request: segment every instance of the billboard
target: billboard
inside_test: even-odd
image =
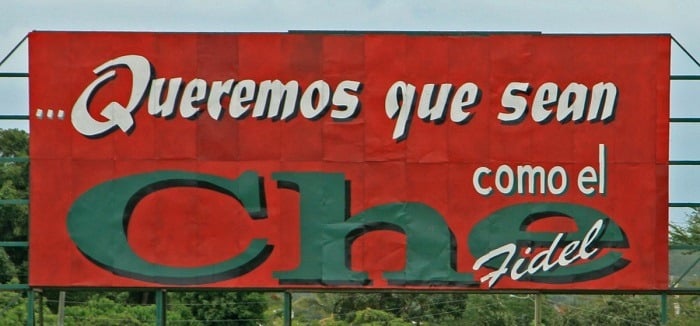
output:
[[[266,289],[479,290],[502,289],[549,290],[649,290],[666,288],[668,276],[667,235],[670,36],[664,35],[591,35],[344,33],[247,33],[227,34],[87,32],[35,32],[30,35],[30,128],[31,132],[30,285],[36,287],[122,287]]]

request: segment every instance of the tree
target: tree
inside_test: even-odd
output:
[[[0,325],[26,325],[27,323],[28,312],[27,307],[27,298],[23,292],[3,291],[0,294]],[[45,324],[56,324],[56,319],[54,314],[45,306],[42,312]],[[39,312],[39,307],[35,305],[35,319]]]
[[[4,250],[0,250],[0,283],[6,284],[17,277],[17,273],[15,265],[11,260],[8,254]]]
[[[189,307],[194,318],[202,322],[202,325],[250,325],[252,326],[265,323],[264,313],[267,308],[267,298],[263,293],[249,292],[230,292],[208,291],[202,291],[198,292],[189,292],[182,294],[178,300]]]
[[[321,293],[315,294],[298,294],[299,298],[293,302],[294,320],[303,324],[313,324],[313,323],[333,316],[334,302],[335,301],[327,299],[333,294]],[[280,315],[282,312],[280,309]]]
[[[108,297],[104,295],[95,295],[86,302],[82,304],[69,306],[65,308],[65,323],[69,325],[131,325],[135,326],[146,325],[152,325],[155,321],[155,309],[153,305],[128,305]]]
[[[485,294],[483,295],[474,295],[470,296],[468,305],[464,313],[464,321],[468,321],[472,325],[516,325],[516,317],[510,310],[503,301],[504,297],[501,295],[491,295]],[[531,319],[533,314],[529,313],[524,315],[524,318]],[[513,302],[518,304],[521,302]]]
[[[315,300],[308,298],[301,302],[303,307],[313,308],[316,315],[330,312],[336,320],[340,320],[350,323],[355,323],[360,313],[369,316],[377,316],[376,311],[381,311],[404,321],[417,324],[426,323],[444,323],[461,318],[466,305],[467,295],[451,293],[439,294],[404,293],[338,293],[334,294],[316,294]],[[307,318],[307,313],[302,313],[303,318]]]
[[[700,245],[700,208],[696,207],[692,209],[691,213],[687,214],[688,219],[686,224],[671,224],[669,232],[671,244]]]
[[[28,198],[28,177],[29,171],[27,162],[5,162],[0,164],[0,199],[23,199]],[[0,241],[26,241],[28,226],[28,205],[0,205]],[[0,248],[1,263],[0,282],[4,283],[14,277],[20,277],[21,281],[26,282],[27,250],[23,248]],[[0,130],[0,157],[11,158],[28,157],[28,134],[24,131],[16,129]]]
[[[668,305],[668,311],[669,321],[668,325],[677,325],[679,326],[696,324],[699,319],[700,321],[700,298],[696,295],[675,295],[669,296]]]
[[[535,297],[528,295],[521,295],[517,296],[502,294],[475,294],[469,296],[469,300],[462,319],[449,325],[461,325],[465,324],[474,325],[531,325],[534,321]],[[547,300],[545,295],[544,297],[542,311],[543,316],[542,320],[545,325],[561,325],[561,314],[555,309],[557,305]]]
[[[404,321],[390,313],[379,310],[368,308],[363,309],[365,310],[358,311],[355,315],[354,319],[351,321],[351,325],[360,325],[403,326],[410,326],[413,324]]]
[[[670,240],[671,244],[698,246],[688,251],[683,251],[680,255],[672,252],[670,258],[672,263],[671,270],[672,277],[677,277],[673,280],[680,282],[680,286],[691,287],[696,288],[700,287],[700,281],[697,277],[697,272],[691,273],[693,265],[696,272],[700,255],[700,208],[696,207],[686,216],[687,220],[685,224],[671,224],[669,232]],[[695,323],[700,319],[700,296],[696,295],[675,295],[670,297],[668,310],[669,312],[669,325],[687,325]],[[683,276],[682,280],[676,278]]]
[[[585,297],[580,303],[564,306],[564,318],[563,325],[575,326],[582,325],[608,325],[615,326],[638,325],[659,325],[661,320],[660,315],[659,296],[629,295],[599,295],[601,296]]]

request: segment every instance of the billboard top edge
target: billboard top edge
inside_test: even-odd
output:
[[[576,37],[600,37],[633,36],[645,37],[654,36],[659,36],[672,37],[671,33],[563,33],[547,33],[539,31],[440,31],[376,30],[299,30],[277,31],[254,31],[232,32],[203,32],[181,31],[138,31],[116,30],[112,31],[104,30],[95,30],[91,31],[81,30],[34,30],[29,34],[42,33],[40,34],[55,33],[94,34],[98,33],[139,34],[209,34],[213,35],[220,34],[319,34],[342,35],[400,35],[423,36],[497,36],[510,35],[533,36]]]

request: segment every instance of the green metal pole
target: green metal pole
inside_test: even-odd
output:
[[[44,305],[43,300],[43,292],[40,290],[37,291],[39,308],[38,315],[39,313],[38,319],[38,323],[40,326],[44,326],[44,318],[43,309]]]
[[[292,324],[292,294],[289,292],[284,292],[284,307],[283,311],[284,319],[284,326],[291,326]]]
[[[34,326],[34,293],[33,289],[28,289],[27,292],[27,326]]]
[[[667,295],[668,294],[665,293],[661,294],[661,308],[660,313],[661,325],[667,325],[668,321],[668,310]]]
[[[167,298],[167,294],[165,290],[156,290],[155,294],[156,312],[156,326],[165,326],[167,321],[166,312],[167,303],[166,302]]]
[[[30,116],[26,115],[0,115],[0,120],[28,120]]]
[[[671,35],[671,40],[677,45],[678,45],[683,52],[699,67],[700,67],[700,62],[698,62],[686,48],[676,39],[672,36]]]
[[[691,264],[689,268],[686,269],[670,287],[673,288],[679,287],[678,286],[679,284],[692,269],[699,263],[700,263],[700,257],[698,257],[693,264]]]
[[[5,63],[20,46],[25,41],[27,40],[28,36],[28,34],[26,34],[12,49],[1,61],[0,59],[0,66]],[[677,45],[678,43],[680,47],[680,45],[678,42]],[[683,50],[682,46],[681,47]]]

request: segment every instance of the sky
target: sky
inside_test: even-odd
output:
[[[545,33],[669,33],[696,57],[700,58],[700,0],[598,0],[576,1],[568,0],[432,1],[408,0],[401,1],[361,0],[330,1],[314,0],[232,1],[136,0],[79,1],[74,0],[5,0],[0,3],[0,60],[29,32],[35,30],[216,32],[251,32],[300,30],[445,31],[537,31]],[[670,189],[672,202],[700,202],[700,167],[671,167]],[[700,146],[695,145],[700,136],[700,125],[671,124],[671,160],[700,160]],[[0,113],[5,114],[27,114],[28,98],[27,80],[23,78],[0,78]],[[700,117],[700,110],[695,103],[696,94],[700,94],[700,81],[690,82],[672,82],[671,117]],[[672,74],[700,74],[700,69],[674,44],[672,50]],[[0,72],[27,72],[27,46],[25,41],[1,68]],[[27,128],[27,122],[0,121],[0,128]],[[670,212],[672,222],[681,222],[687,210],[674,208]]]

